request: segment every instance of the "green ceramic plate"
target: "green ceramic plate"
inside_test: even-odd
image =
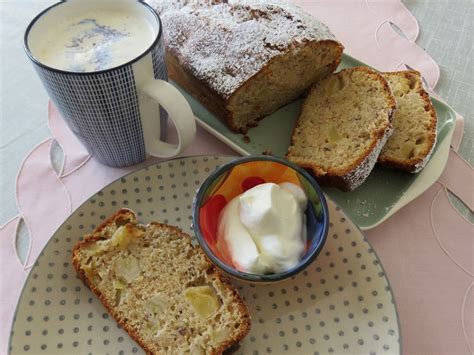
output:
[[[455,122],[455,113],[450,107],[432,98],[438,117],[438,140],[430,161],[422,172],[416,175],[408,174],[393,170],[376,167],[363,185],[351,192],[344,192],[331,188],[323,189],[351,218],[360,228],[365,230],[375,227],[405,205],[425,191],[436,181],[442,172],[446,163]],[[260,121],[259,126],[249,130],[248,135],[250,141],[246,142],[241,134],[234,133],[222,122],[207,110],[194,98],[178,87],[190,103],[197,120],[200,125],[219,139],[230,146],[243,155],[258,154],[270,149],[273,155],[284,156],[290,141],[292,130],[301,108],[303,99],[298,100],[284,107],[273,114]],[[362,65],[366,65],[348,55],[344,55],[339,69]]]

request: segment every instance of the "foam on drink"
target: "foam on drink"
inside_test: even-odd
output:
[[[76,72],[92,72],[112,68],[128,62],[145,52],[152,44],[156,36],[156,31],[148,20],[131,11],[127,11],[125,7],[114,10],[92,10],[58,19],[53,28],[49,30],[36,42],[33,54],[41,63],[57,69]]]

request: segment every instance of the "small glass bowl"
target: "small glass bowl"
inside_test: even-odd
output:
[[[212,262],[220,269],[230,276],[245,281],[255,283],[268,283],[277,282],[295,275],[307,267],[317,256],[324,246],[328,232],[329,214],[325,197],[320,187],[307,171],[286,160],[270,156],[263,155],[261,156],[249,156],[235,159],[222,165],[212,172],[199,188],[193,202],[193,220],[194,232],[201,247]],[[298,184],[304,191],[308,199],[308,204],[305,212],[307,231],[307,247],[305,253],[296,266],[283,272],[268,274],[258,274],[243,272],[235,268],[219,251],[216,245],[219,214],[227,202],[248,189],[263,182],[271,182],[275,183],[290,182]]]

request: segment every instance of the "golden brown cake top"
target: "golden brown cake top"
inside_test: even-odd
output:
[[[238,88],[261,69],[273,58],[287,52],[291,48],[296,49],[308,42],[330,40],[336,40],[328,27],[296,6],[280,2],[254,1],[166,1],[148,0],[157,9],[162,20],[167,48],[179,59],[181,65],[188,69],[195,77],[206,83],[217,93],[227,98]]]

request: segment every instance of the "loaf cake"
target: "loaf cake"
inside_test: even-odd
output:
[[[383,76],[387,79],[397,103],[397,110],[394,115],[393,122],[394,132],[384,147],[378,159],[378,163],[384,166],[400,169],[412,173],[417,173],[422,170],[428,161],[436,142],[436,135],[437,117],[428,94],[423,88],[420,72],[414,71],[399,71],[401,72],[383,73]]]
[[[200,101],[208,110],[221,119],[235,132],[246,133],[249,128],[257,125],[259,120],[303,94],[313,83],[335,70],[340,62],[343,48],[326,26],[296,6],[278,2],[233,0],[225,1],[169,1],[147,0],[150,4],[156,8],[162,21],[165,36],[166,56],[169,77]]]
[[[112,316],[147,353],[152,354],[174,353],[179,354],[220,354],[230,347],[236,346],[249,331],[250,321],[248,310],[237,292],[224,276],[220,274],[207,258],[200,248],[192,245],[190,237],[175,227],[156,223],[145,225],[138,224],[134,213],[130,210],[122,209],[75,246],[73,252],[73,265],[81,278],[99,298]]]
[[[336,74],[332,74],[314,85],[305,101],[293,132],[290,145],[287,154],[287,159],[301,166],[310,170],[322,185],[338,187],[343,190],[352,190],[362,184],[372,170],[383,147],[392,132],[391,120],[396,107],[396,103],[386,80],[377,72],[365,67],[355,67],[342,70]]]

